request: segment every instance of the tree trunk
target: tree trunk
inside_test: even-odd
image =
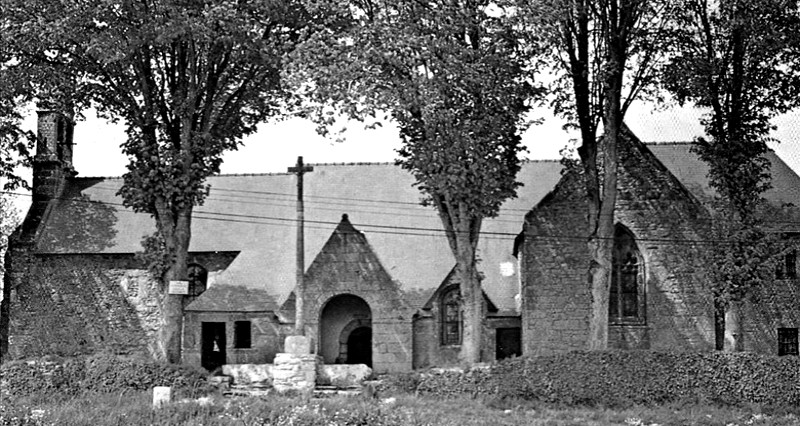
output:
[[[470,365],[481,361],[481,344],[483,321],[483,301],[480,280],[476,269],[474,251],[467,238],[463,238],[460,245],[457,258],[456,274],[459,281],[462,300],[463,323],[462,342],[460,355],[461,361]]]
[[[461,296],[462,327],[460,359],[464,364],[473,364],[481,361],[481,344],[483,332],[484,304],[483,295],[479,276],[476,265],[476,250],[483,218],[471,216],[465,203],[453,202],[445,196],[439,196],[433,195],[433,200],[446,231],[449,246],[456,261],[455,275],[458,282]]]
[[[614,216],[617,193],[617,174],[618,158],[617,149],[620,130],[619,107],[619,98],[609,100],[605,129],[605,135],[601,142],[603,172],[602,179],[603,185],[600,191],[600,205],[589,209],[598,213],[588,244],[590,259],[588,275],[591,292],[591,305],[588,346],[589,350],[605,350],[608,346],[608,329],[610,280],[612,267],[612,257],[614,233]]]
[[[725,309],[722,303],[715,299],[714,304],[714,313],[715,335],[715,350],[719,351],[723,351],[725,346],[725,334],[726,330],[725,319]]]
[[[183,301],[184,295],[169,295],[169,281],[176,280],[188,280],[187,268],[189,243],[191,238],[191,206],[180,211],[175,222],[164,235],[167,247],[167,252],[171,254],[171,264],[164,277],[164,292],[162,302],[162,321],[159,339],[163,359],[169,363],[177,364],[182,362]]]
[[[725,315],[725,323],[726,327],[725,334],[725,346],[724,350],[727,352],[744,352],[744,333],[743,326],[744,322],[743,313],[743,301],[729,301]]]
[[[604,240],[602,235],[588,242],[591,257],[588,277],[591,290],[591,311],[590,316],[588,350],[605,350],[608,346],[608,337],[609,301],[611,266],[612,244],[608,244],[609,240]]]

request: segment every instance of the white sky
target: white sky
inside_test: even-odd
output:
[[[357,162],[392,162],[400,145],[396,127],[390,125],[373,130],[365,130],[362,123],[351,123],[342,143],[318,136],[312,123],[299,119],[292,119],[283,122],[262,125],[257,133],[245,139],[239,150],[226,154],[221,169],[224,174],[282,172],[296,162],[297,156],[302,155],[306,163]],[[75,131],[74,165],[80,176],[119,176],[125,172],[126,157],[121,154],[119,146],[125,137],[123,128],[98,119],[93,112],[86,112],[86,121],[78,122]],[[655,112],[651,106],[639,104],[633,105],[625,122],[644,142],[688,141],[703,133],[699,120],[701,110],[677,107]],[[578,134],[568,134],[561,129],[563,123],[544,108],[533,111],[533,117],[545,117],[543,125],[533,126],[524,134],[523,140],[529,151],[526,157],[532,159],[559,159],[559,150]],[[779,128],[772,135],[782,142],[772,147],[778,155],[800,174],[800,110],[777,118],[774,122]],[[25,211],[30,197],[18,196],[15,204]],[[25,125],[34,130],[36,115],[32,110]],[[26,177],[31,178],[28,170]]]

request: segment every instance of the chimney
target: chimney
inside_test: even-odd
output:
[[[72,162],[72,151],[73,145],[72,141],[74,122],[68,117],[61,113],[50,110],[41,110],[37,112],[38,116],[37,142],[36,153],[33,160],[33,204],[47,204],[51,199],[59,197],[65,180],[76,175]]]

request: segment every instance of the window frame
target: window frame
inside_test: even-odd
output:
[[[798,249],[791,249],[780,257],[778,264],[776,266],[776,279],[781,280],[792,280],[798,278],[797,269]]]
[[[463,316],[461,310],[461,304],[462,304],[459,287],[457,286],[450,286],[443,291],[440,300],[441,332],[440,342],[442,346],[456,346],[461,345],[462,341],[463,327]],[[455,326],[457,332],[448,332],[449,326]],[[456,319],[452,319],[452,309],[455,309]],[[447,318],[450,313],[450,319]]]
[[[252,321],[248,320],[238,320],[234,321],[233,344],[234,349],[252,349]],[[246,327],[246,334],[243,334],[245,329]],[[244,335],[247,338],[243,338]]]
[[[625,226],[619,223],[615,225],[614,240],[614,245],[612,249],[612,269],[610,274],[609,293],[609,325],[646,325],[646,265],[633,233]],[[635,303],[636,311],[634,315],[625,315],[625,295],[635,294]],[[635,293],[623,290],[625,276],[635,278]],[[612,304],[612,300],[615,296],[617,304]],[[615,312],[611,311],[614,305],[618,308]],[[619,258],[624,255],[624,262]]]
[[[800,355],[800,345],[798,333],[798,328],[785,327],[777,328],[778,356],[796,356]]]
[[[198,263],[191,263],[187,265],[187,276],[189,283],[189,297],[197,297],[207,290],[208,270],[202,265]],[[198,287],[197,282],[202,283],[202,290],[198,291]],[[199,275],[192,271],[199,270]]]

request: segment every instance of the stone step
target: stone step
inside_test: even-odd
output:
[[[360,396],[362,392],[360,388],[354,388],[340,389],[336,388],[330,389],[324,389],[320,387],[316,387],[313,392],[313,398],[328,398],[338,396],[351,397],[355,397]]]
[[[272,387],[243,385],[232,385],[221,394],[226,397],[260,397],[268,395],[275,392]],[[339,396],[348,397],[355,397],[362,394],[362,388],[358,387],[338,388],[334,386],[317,386],[313,391],[312,398],[327,398]]]
[[[259,397],[266,396],[274,392],[272,388],[257,387],[233,386],[229,389],[222,392],[223,396],[228,397]]]

